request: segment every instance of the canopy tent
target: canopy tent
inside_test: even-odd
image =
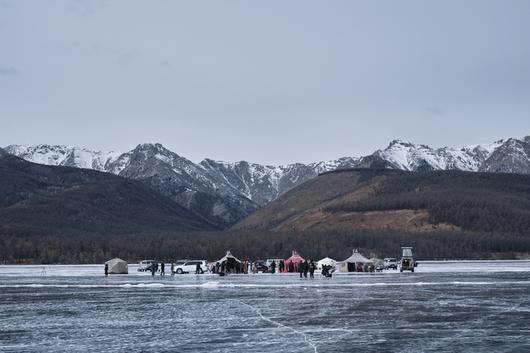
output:
[[[297,251],[293,250],[292,252],[292,256],[285,260],[284,263],[284,272],[298,272],[298,266],[299,264],[304,262],[306,260],[300,256],[297,252]]]
[[[221,263],[228,260],[232,260],[236,262],[241,263],[241,261],[234,256],[232,255],[230,251],[227,251],[226,255],[222,258],[215,262],[217,262]]]
[[[128,274],[128,266],[127,262],[119,258],[114,258],[104,263],[106,264],[104,265],[108,265],[108,274]]]
[[[223,268],[224,268],[226,272],[238,272],[239,270],[236,271],[236,267],[239,268],[241,261],[234,256],[232,255],[230,251],[227,251],[226,255],[222,258],[215,262],[220,264],[222,269]]]
[[[364,272],[373,271],[373,262],[359,253],[356,248],[355,250],[354,248],[353,253],[350,257],[345,260],[341,262],[339,268],[340,272]]]
[[[317,269],[321,270],[323,265],[334,267],[335,267],[336,262],[335,260],[328,257],[325,257],[317,262]]]

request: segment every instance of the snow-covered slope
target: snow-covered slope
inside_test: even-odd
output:
[[[48,145],[42,144],[37,146],[17,145],[10,145],[4,149],[9,153],[15,155],[31,162],[36,163],[49,165],[64,166],[92,169],[100,171],[107,171],[108,165],[118,158],[121,154],[113,152],[94,151],[82,148],[58,145]]]
[[[514,139],[501,140],[488,144],[467,146],[459,149],[448,147],[434,149],[429,146],[396,140],[392,141],[385,150],[378,150],[371,155],[361,158],[357,166],[367,167],[382,166],[389,168],[413,171],[440,170],[453,170],[519,173],[530,174],[529,136],[520,140]]]
[[[197,164],[167,149],[159,144],[140,144],[134,149],[125,153],[91,151],[83,148],[48,145],[29,146],[13,145],[4,148],[7,152],[36,163],[95,169],[146,182],[151,187],[220,226],[227,226],[273,200],[292,188],[321,173],[338,169],[370,167],[398,169],[413,171],[444,170],[454,169],[468,171],[501,172],[530,174],[530,136],[520,139],[507,139],[481,145],[474,145],[458,148],[445,147],[436,149],[425,145],[396,140],[392,141],[386,148],[360,158],[352,157],[344,157],[336,160],[324,161],[307,164],[297,163],[280,166],[263,165],[246,161],[228,162],[205,159]]]

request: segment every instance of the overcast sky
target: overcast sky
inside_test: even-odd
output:
[[[397,138],[439,147],[483,143],[506,137],[530,135],[530,1],[445,1],[246,1],[162,1],[0,0],[0,146],[11,144],[65,144],[105,150],[126,151],[143,142],[160,142],[176,152],[197,162],[205,157],[234,161],[242,159],[269,164],[313,161],[368,154]]]

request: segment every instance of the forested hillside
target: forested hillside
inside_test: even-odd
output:
[[[25,161],[17,157],[0,152],[0,238],[5,239],[10,236],[32,236],[65,235],[71,238],[82,237],[92,234],[100,235],[151,231],[176,231],[209,229],[213,231],[214,226],[139,182],[126,179],[109,174],[85,169],[39,165]]]
[[[234,227],[238,229],[264,229],[281,231],[320,230],[341,230],[376,229],[426,232],[442,230],[517,234],[522,235],[530,235],[530,176],[513,174],[489,173],[476,173],[456,171],[411,172],[377,169],[354,169],[326,173],[290,191],[268,206],[256,212]]]
[[[413,246],[415,255],[419,260],[448,259],[512,259],[522,257],[530,258],[530,237],[502,234],[439,231],[423,234],[395,231],[376,231],[364,230],[344,232],[340,231],[328,232],[275,232],[257,231],[190,232],[171,233],[93,234],[83,237],[72,237],[67,234],[57,235],[45,235],[4,236],[0,237],[0,263],[101,263],[113,257],[117,256],[131,262],[152,258],[167,261],[178,259],[200,259],[217,260],[229,250],[238,257],[251,259],[286,258],[290,256],[291,250],[296,249],[302,256],[319,260],[327,255],[339,261],[350,256],[353,248],[357,248],[366,256],[391,257],[400,257],[401,246]]]

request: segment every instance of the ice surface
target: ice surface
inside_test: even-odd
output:
[[[421,262],[415,273],[388,271],[381,273],[336,275],[332,278],[301,279],[296,275],[275,274],[237,275],[222,277],[210,274],[198,275],[152,276],[148,273],[136,272],[137,265],[130,266],[130,274],[103,277],[103,265],[57,266],[0,266],[0,352],[7,352],[215,352],[460,352],[530,352],[530,261],[465,261],[461,262]]]

